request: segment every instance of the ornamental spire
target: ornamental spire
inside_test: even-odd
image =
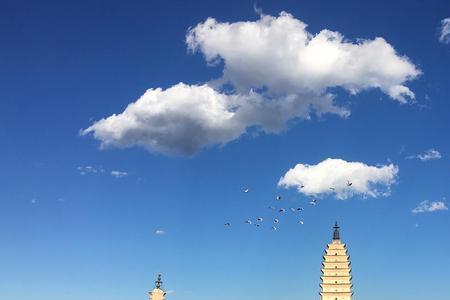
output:
[[[159,289],[160,289],[162,285],[161,274],[158,274],[158,277],[156,281],[155,282],[156,288]]]
[[[340,227],[338,225],[337,220],[334,227],[333,226],[334,230],[333,235],[333,240],[340,240],[340,234],[339,229]]]

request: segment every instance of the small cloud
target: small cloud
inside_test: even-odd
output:
[[[412,213],[416,214],[419,213],[429,213],[439,211],[449,210],[445,202],[443,201],[436,201],[432,202],[427,200],[426,201],[422,201],[417,207],[412,210]]]
[[[100,171],[96,168],[88,165],[89,166],[78,166],[77,169],[79,171],[80,175],[93,174],[95,174],[99,172]]]
[[[332,195],[339,199],[346,199],[356,195],[361,195],[365,197],[371,197],[386,196],[390,194],[390,186],[395,183],[399,169],[395,164],[371,166],[361,162],[350,162],[340,159],[329,158],[315,165],[298,164],[286,172],[284,176],[279,181],[278,185],[285,188],[296,187],[298,192],[308,196],[327,195]]]
[[[432,148],[433,149],[429,149],[424,152],[420,154],[408,156],[407,159],[418,159],[422,161],[428,161],[437,160],[442,158],[442,154],[437,150]]]
[[[155,231],[155,234],[158,235],[165,235],[166,233],[166,231],[164,230],[159,229]]]
[[[439,41],[445,44],[450,44],[450,17],[442,20],[441,23],[440,32]]]
[[[118,170],[114,170],[112,171],[111,172],[111,176],[115,177],[116,178],[121,178],[127,176],[128,174],[127,172],[117,171]]]

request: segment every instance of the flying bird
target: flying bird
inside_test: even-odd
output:
[[[335,188],[334,187],[330,187],[330,190],[335,191]]]
[[[276,201],[277,199],[278,201],[282,199],[283,198],[279,195],[277,195],[276,197]]]
[[[281,208],[279,210],[280,213],[284,213],[286,210],[287,209]]]
[[[258,217],[260,218],[257,218],[257,222],[263,222],[263,218],[262,217]]]
[[[306,186],[302,185],[301,184],[300,188],[304,188]]]
[[[297,222],[300,224],[303,225],[305,223],[301,220]]]
[[[279,221],[278,219],[274,219],[274,221],[272,221],[276,224],[280,222]]]
[[[248,220],[245,221],[246,224],[252,224],[252,221],[248,219]]]
[[[352,182],[348,181],[347,182],[347,186],[350,186],[348,187],[352,186]]]
[[[277,227],[276,226],[272,226],[272,228],[275,232],[277,229]]]
[[[251,190],[248,188],[246,188],[243,190],[245,194],[246,193],[247,193]]]
[[[231,225],[228,221],[228,223],[225,223],[224,226],[227,227],[231,227]]]
[[[314,206],[317,205],[317,200],[316,199],[312,199],[309,203]]]

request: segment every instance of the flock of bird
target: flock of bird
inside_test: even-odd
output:
[[[258,217],[255,219],[246,219],[243,224],[250,225],[257,227],[261,227],[263,223],[267,223],[267,221],[265,222],[263,217]],[[281,219],[275,218],[270,222],[272,230],[276,231],[278,229],[278,225]],[[287,209],[282,207],[277,209],[275,206],[269,206],[268,208],[273,211],[277,211],[281,215],[286,213]],[[300,213],[305,209],[302,207],[290,207],[290,211],[294,213]],[[309,202],[309,205],[316,206],[318,202],[316,198],[312,198]],[[275,198],[276,201],[282,201],[283,199],[282,195],[277,195]],[[247,193],[251,192],[249,187],[243,189],[243,193]],[[223,225],[226,227],[231,227],[232,225],[229,221]],[[304,225],[304,221],[300,219],[297,222],[297,224]],[[353,183],[348,180],[347,183],[347,187],[351,187]],[[334,191],[337,189],[334,187],[330,187],[330,190]],[[300,188],[304,188],[305,186],[301,184]]]

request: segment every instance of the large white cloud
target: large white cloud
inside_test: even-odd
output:
[[[218,92],[206,85],[200,86],[191,86],[181,83],[168,89],[150,89],[140,98],[136,102],[132,103],[120,114],[115,114],[107,118],[100,120],[82,132],[82,134],[93,133],[94,137],[102,141],[103,146],[114,146],[118,147],[141,146],[151,151],[161,152],[169,154],[192,154],[209,145],[224,143],[236,139],[246,129],[233,119],[235,114],[232,109],[238,101],[239,96],[235,95],[229,96]]]
[[[278,185],[287,188],[293,187],[297,188],[300,193],[311,196],[326,194],[334,195],[337,199],[346,199],[355,195],[360,195],[364,197],[376,197],[389,194],[391,185],[395,183],[399,168],[393,164],[378,166],[372,166],[359,162],[350,162],[340,159],[329,158],[315,165],[298,164],[287,172],[279,181]]]
[[[219,59],[224,61],[223,77],[202,85],[177,84],[164,90],[160,88],[149,89],[142,97],[130,105],[122,112],[97,121],[87,129],[82,130],[82,134],[92,134],[104,146],[122,147],[141,146],[151,151],[169,154],[191,155],[206,147],[225,144],[236,139],[252,128],[270,133],[277,133],[285,129],[289,121],[295,119],[308,119],[313,112],[319,115],[328,113],[348,118],[350,110],[335,103],[331,88],[341,87],[353,94],[368,88],[379,88],[393,98],[403,103],[415,95],[404,85],[406,81],[415,78],[420,72],[407,58],[397,55],[393,47],[381,38],[352,42],[346,41],[340,33],[325,30],[314,36],[306,30],[306,25],[287,13],[283,13],[278,17],[264,16],[253,22],[220,23],[211,18],[189,30],[185,40],[190,50],[202,52],[210,64]]]
[[[450,17],[448,18],[446,18],[441,21],[441,30],[439,38],[439,41],[443,43],[448,44],[450,43]]]
[[[324,29],[315,35],[306,30],[306,24],[283,11],[279,17],[265,16],[254,22],[219,23],[211,17],[188,32],[187,39],[188,47],[194,51],[201,51],[209,63],[222,58],[224,62],[223,81],[229,81],[241,91],[260,88],[267,88],[269,92],[277,94],[321,94],[333,87],[342,87],[354,94],[369,88],[379,88],[393,98],[402,102],[415,95],[403,84],[421,73],[406,57],[398,55],[393,47],[382,38],[353,42],[346,40],[340,33]]]
[[[116,114],[100,120],[81,132],[82,136],[91,133],[102,142],[103,147],[116,147],[123,148],[133,146],[141,146],[151,151],[159,152],[171,155],[191,155],[206,147],[218,144],[222,145],[237,138],[244,133],[249,127],[256,126],[267,132],[276,133],[283,129],[288,120],[296,117],[307,118],[311,109],[319,110],[323,113],[327,112],[345,115],[348,111],[334,108],[332,104],[333,98],[329,95],[320,96],[299,101],[296,96],[288,96],[275,99],[269,101],[259,94],[252,92],[245,94],[229,94],[221,93],[207,85],[189,85],[180,83],[165,90],[159,89],[150,89],[135,102],[130,104],[121,114]]]

